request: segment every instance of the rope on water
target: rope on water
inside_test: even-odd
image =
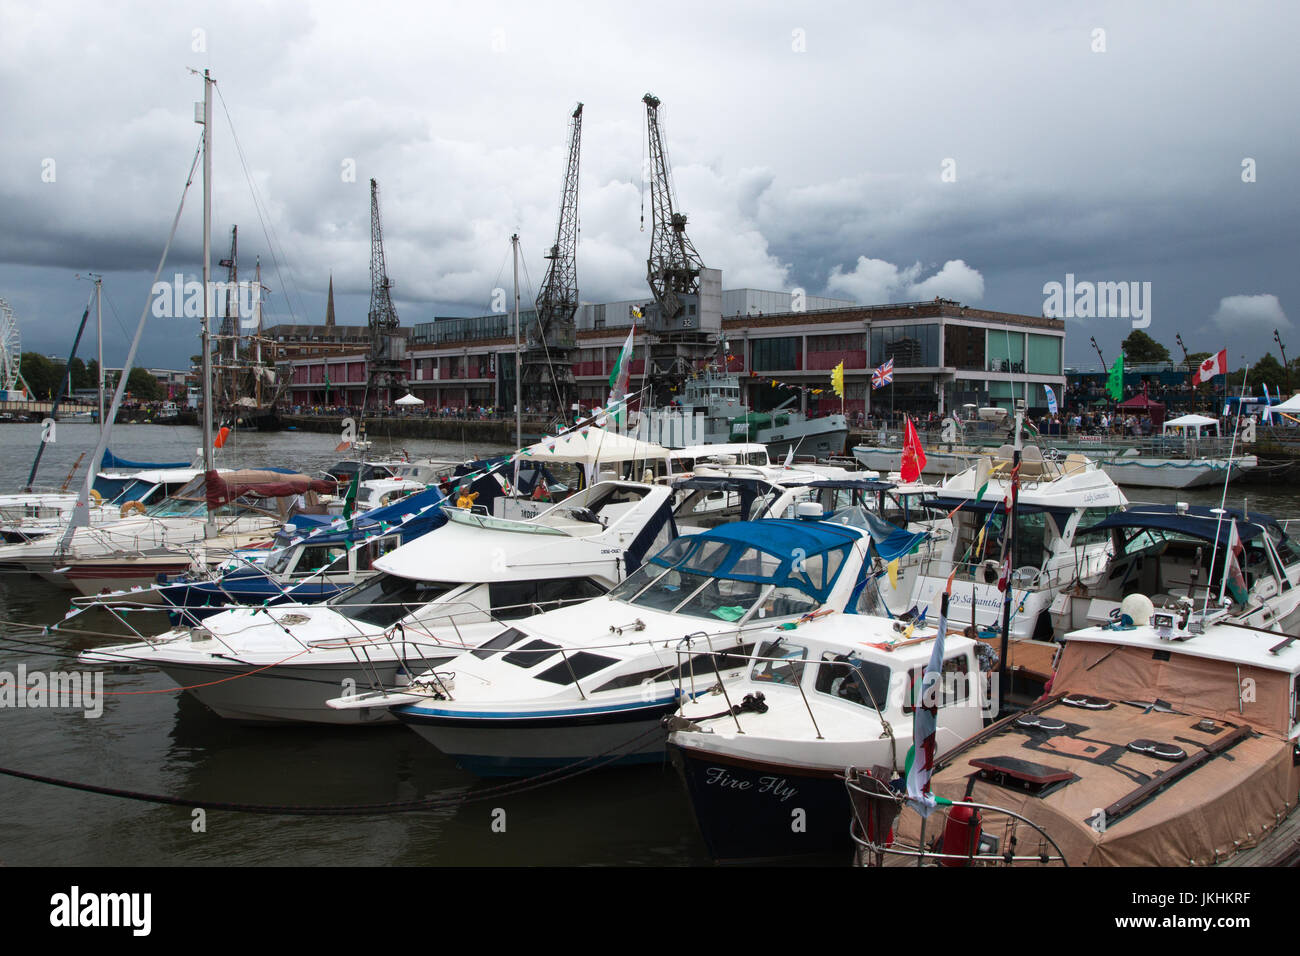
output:
[[[641,743],[666,732],[658,724],[626,742],[604,752],[529,778],[483,789],[472,794],[434,795],[417,800],[328,806],[262,804],[194,799],[104,786],[43,775],[1,766],[0,775],[70,790],[148,803],[195,809],[228,811],[265,815],[308,816],[358,816],[454,809],[467,804],[505,798],[571,780],[608,765],[635,751]]]

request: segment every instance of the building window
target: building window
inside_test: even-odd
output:
[[[1026,360],[1026,370],[1031,373],[1057,375],[1061,374],[1061,345],[1064,340],[1060,337],[1029,333]]]
[[[987,337],[988,371],[1016,373],[1023,373],[1025,369],[1025,337],[1023,333],[1004,330],[988,329]]]
[[[871,365],[876,368],[892,357],[896,368],[939,367],[939,327],[937,323],[876,327],[871,328]]]
[[[797,337],[755,339],[751,341],[752,357],[752,369],[758,371],[801,370],[801,340]]]

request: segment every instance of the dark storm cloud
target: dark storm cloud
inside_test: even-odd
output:
[[[1259,355],[1295,305],[1296,145],[1292,134],[1297,70],[1290,46],[1300,13],[1266,4],[1079,5],[1057,8],[993,4],[739,6],[672,3],[643,8],[502,4],[497,6],[213,3],[44,6],[34,1],[0,7],[0,294],[16,305],[28,347],[64,352],[88,291],[73,272],[106,271],[124,327],[138,318],[198,137],[191,110],[202,89],[185,67],[211,67],[224,97],[215,110],[214,260],[224,255],[232,222],[240,225],[241,268],[260,255],[275,317],[320,321],[326,284],[333,275],[342,321],[361,322],[369,288],[369,177],[380,180],[388,259],[403,323],[488,309],[493,289],[509,283],[508,235],[519,230],[532,284],[540,280],[554,227],[569,110],[585,101],[579,278],[587,301],[644,296],[642,92],[659,94],[680,205],[705,262],[724,269],[724,285],[900,296],[946,294],[989,308],[1038,313],[1045,284],[1066,278],[1153,283],[1152,335],[1171,347],[1177,330],[1194,350],[1220,347],[1232,315],[1243,316],[1232,347]],[[141,361],[182,366],[196,348],[193,323],[171,319],[152,327]],[[1092,334],[1112,356],[1129,327],[1120,319],[1072,320],[1067,358],[1087,362]],[[199,193],[193,188],[165,277],[200,270]]]

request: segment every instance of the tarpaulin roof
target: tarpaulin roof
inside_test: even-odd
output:
[[[542,441],[527,448],[523,454],[529,459],[541,462],[562,462],[592,465],[605,462],[640,461],[649,459],[664,460],[670,459],[670,452],[662,446],[603,429],[591,427]]]
[[[312,491],[320,493],[336,493],[338,486],[336,482],[312,478],[305,474],[283,473],[266,470],[237,470],[222,475],[215,470],[204,473],[208,509],[213,510],[244,495],[266,498],[290,497]]]

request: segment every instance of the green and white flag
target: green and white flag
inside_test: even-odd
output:
[[[975,489],[975,500],[980,501],[984,496],[988,489],[990,478],[990,472],[991,466],[989,457],[982,457],[977,461],[974,485]]]
[[[615,362],[609,378],[610,393],[606,405],[611,406],[620,401],[629,393],[630,369],[634,346],[635,325],[634,324]],[[613,414],[616,422],[622,424],[624,410],[621,406]]]
[[[1107,383],[1107,390],[1113,400],[1118,401],[1122,399],[1123,393],[1124,355],[1122,351],[1109,371]]]

